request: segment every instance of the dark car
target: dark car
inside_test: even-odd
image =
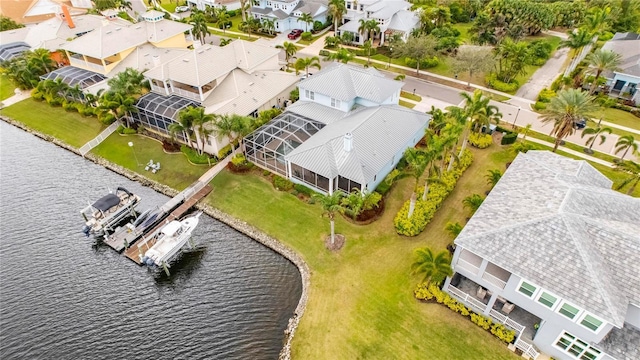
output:
[[[299,29],[294,29],[288,34],[288,38],[292,40],[293,40],[300,36],[303,32],[303,30]]]
[[[584,119],[580,119],[574,122],[574,127],[577,129],[584,129],[586,126],[586,119],[582,118]]]

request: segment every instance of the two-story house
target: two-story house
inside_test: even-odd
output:
[[[204,107],[207,114],[232,114],[257,116],[258,112],[283,105],[299,79],[294,74],[279,71],[280,65],[278,59],[279,50],[271,47],[241,40],[236,40],[223,47],[206,45],[190,51],[184,51],[168,61],[156,60],[156,65],[144,73],[151,86],[151,93],[142,96],[136,104],[138,112],[132,114],[133,119],[150,130],[166,135],[170,134],[168,128],[170,124],[178,120],[179,111],[189,106]],[[225,146],[229,144],[228,138],[211,134],[205,141],[204,151],[216,155]],[[176,134],[181,141],[186,142],[183,134]]]
[[[402,41],[406,41],[410,35],[412,31],[420,26],[420,22],[417,13],[411,10],[412,4],[406,1],[400,0],[345,0],[346,13],[343,17],[343,24],[338,29],[339,36],[346,32],[352,33],[354,42],[361,45],[370,38],[370,34],[361,32],[360,29],[361,25],[360,20],[368,21],[372,20],[376,21],[380,31],[373,34],[373,40],[379,40],[379,44],[384,44],[386,40],[397,34]]]
[[[294,29],[311,30],[313,27],[313,23],[306,23],[300,20],[303,14],[310,14],[313,20],[325,23],[327,19],[327,11],[328,9],[326,0],[254,0],[250,12],[255,19],[269,19],[274,21],[275,32],[284,32]]]
[[[386,78],[375,69],[334,63],[312,76],[300,82],[298,86],[300,100],[287,108],[285,112],[246,137],[244,143],[246,157],[256,165],[320,192],[329,193],[339,190],[350,192],[354,189],[373,191],[398,162],[407,148],[415,146],[423,135],[431,116],[398,105],[400,90],[404,83]]]
[[[452,261],[454,275],[446,280],[443,289],[475,311],[507,326],[517,332],[516,347],[534,359],[542,352],[557,359],[578,359],[587,360],[606,359],[629,360],[640,358],[640,200],[611,190],[612,182],[585,161],[574,160],[546,151],[530,151],[525,154],[519,154],[455,240],[455,251]]]
[[[212,7],[219,9],[223,7],[228,10],[237,10],[241,8],[240,0],[187,0],[188,4],[195,7],[200,10],[204,11],[207,6]]]
[[[637,90],[640,83],[640,34],[632,33],[616,33],[612,39],[604,44],[602,50],[609,50],[617,53],[621,55],[621,63],[615,71],[607,71],[603,72],[603,76],[607,79],[607,85],[609,88],[609,95],[617,97],[624,97],[632,100],[636,105],[640,105],[640,91]]]

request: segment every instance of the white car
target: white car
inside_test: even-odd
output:
[[[178,6],[175,8],[175,12],[178,13],[180,13],[185,12],[189,10],[189,7],[187,6]]]

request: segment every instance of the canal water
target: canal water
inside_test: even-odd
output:
[[[0,121],[0,359],[275,359],[282,347],[283,333],[301,295],[301,279],[296,267],[278,254],[209,217],[203,216],[193,235],[198,250],[184,255],[172,269],[172,276],[153,274],[91,238],[85,238],[81,231],[83,223],[79,210],[119,185],[143,197],[139,211],[162,204],[166,201],[166,197],[58,147]]]

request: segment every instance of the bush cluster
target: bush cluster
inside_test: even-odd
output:
[[[218,159],[224,159],[227,155],[231,153],[232,149],[231,148],[231,144],[228,144],[218,151]]]
[[[548,103],[550,102],[552,98],[556,97],[556,91],[550,89],[544,88],[539,94],[537,99],[539,102]]]
[[[305,41],[311,41],[312,39],[312,33],[310,32],[303,32],[301,35],[301,39]]]
[[[182,153],[186,155],[189,161],[194,164],[204,164],[208,165],[210,161],[212,164],[218,161],[215,157],[210,157],[208,154],[204,153],[201,156],[197,151],[190,147],[185,145],[181,145],[180,149]]]
[[[473,146],[477,148],[483,149],[488,147],[492,145],[493,141],[493,137],[489,134],[479,133],[471,133],[468,138],[469,143]]]
[[[272,180],[273,186],[278,190],[285,191],[289,191],[293,189],[294,185],[291,181],[282,177],[278,176],[274,176]]]
[[[137,133],[136,129],[130,128],[125,127],[124,125],[120,125],[116,130],[119,134],[127,134],[125,135],[135,134]]]
[[[455,187],[457,181],[464,172],[471,164],[473,160],[473,155],[467,148],[456,165],[451,171],[445,171],[441,178],[442,184],[438,183],[430,185],[426,200],[421,200],[421,195],[416,202],[415,208],[411,218],[408,218],[410,204],[410,200],[406,201],[403,206],[394,218],[394,225],[397,233],[401,235],[410,236],[415,236],[421,233],[433,217],[436,211],[444,200]],[[425,189],[423,187],[419,194]]]
[[[506,83],[501,81],[497,78],[497,74],[491,73],[485,77],[485,81],[489,87],[503,92],[514,92],[518,89],[520,85],[518,81],[514,80],[510,83]]]
[[[300,184],[294,184],[294,188],[297,192],[305,195],[310,196],[315,192],[311,189],[310,188]]]
[[[516,142],[518,135],[519,134],[511,132],[503,136],[502,140],[501,141],[501,145],[510,145]]]
[[[436,67],[439,63],[439,61],[436,56],[432,58],[422,59],[420,62],[420,69],[424,69]],[[408,67],[413,68],[417,68],[417,64],[416,60],[409,58],[405,58],[405,65]]]

